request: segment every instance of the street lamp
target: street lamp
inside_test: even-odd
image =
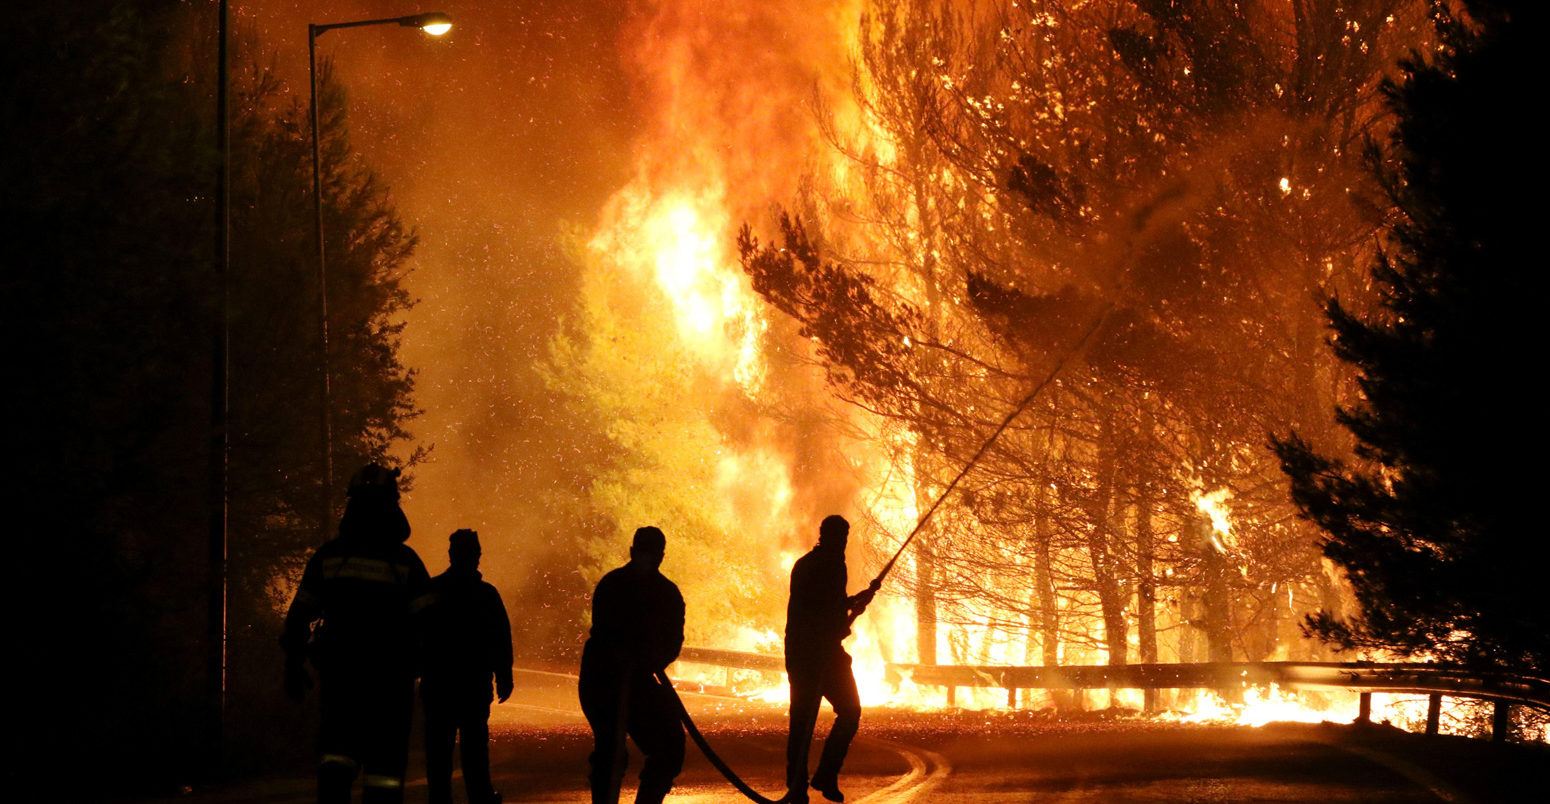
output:
[[[432,36],[440,36],[448,32],[452,26],[451,18],[446,13],[431,12],[405,16],[325,24],[308,24],[310,104],[314,217],[318,264],[321,359],[321,376],[323,399],[321,420],[322,456],[324,460],[321,529],[326,539],[332,517],[332,483],[333,479],[331,405],[331,383],[329,363],[329,323],[322,201],[319,132],[318,86],[316,64],[316,38],[325,32],[334,29],[394,24],[404,27],[415,27]]]

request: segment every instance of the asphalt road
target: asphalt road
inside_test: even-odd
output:
[[[1176,724],[1131,717],[1056,718],[1047,713],[927,713],[877,710],[866,712],[841,783],[851,804],[1026,802],[1033,804],[1149,804],[1153,802],[1363,804],[1550,802],[1550,750],[1543,746],[1500,746],[1462,738],[1426,738],[1381,727],[1358,728],[1342,725],[1274,724],[1259,728]],[[496,785],[508,802],[589,803],[584,774],[592,739],[575,699],[574,676],[520,670],[514,697],[492,711],[492,760]],[[715,749],[756,789],[774,798],[783,793],[785,707],[681,691],[685,704]],[[311,800],[311,780],[295,776],[251,781],[180,797],[181,802],[301,802]],[[746,802],[691,745],[685,769],[668,801],[701,804]],[[406,801],[424,801],[425,787],[417,733]],[[624,802],[631,800],[639,758],[632,746],[632,767],[626,778]],[[825,733],[832,718],[825,708],[818,732]]]

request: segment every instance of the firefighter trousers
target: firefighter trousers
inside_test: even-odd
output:
[[[451,804],[454,742],[459,744],[465,791],[469,804],[486,804],[495,798],[491,780],[488,737],[490,702],[467,696],[445,698],[428,692],[424,696],[426,769],[430,804]],[[483,691],[487,694],[489,685],[486,680]]]
[[[790,801],[795,804],[807,801],[808,757],[821,701],[827,698],[836,715],[836,719],[825,741],[818,765],[811,779],[830,783],[837,779],[850,745],[858,730],[861,711],[858,691],[851,665],[851,657],[842,649],[831,653],[822,661],[788,661],[787,666],[791,696],[787,759],[787,778]]]
[[[635,804],[661,804],[681,770],[685,755],[685,734],[671,690],[660,686],[651,676],[638,676],[630,681],[627,694],[619,680],[590,678],[584,673],[579,685],[579,696],[583,711],[594,733],[594,749],[589,758],[589,779],[594,804],[612,804],[616,794],[615,780],[624,773],[624,768],[615,764],[625,734],[632,740],[644,755]]]
[[[364,804],[397,804],[402,801],[414,695],[414,680],[411,676],[373,674],[364,670],[350,671],[342,669],[333,672],[320,672],[321,725],[319,741],[318,804],[348,804],[356,775],[362,776]]]

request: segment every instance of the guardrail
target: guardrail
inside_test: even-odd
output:
[[[927,665],[888,664],[886,671],[891,684],[907,679],[917,685],[945,687],[950,705],[957,687],[1007,689],[1009,706],[1014,706],[1020,689],[1072,690],[1093,689],[1212,689],[1225,691],[1272,684],[1291,689],[1346,689],[1359,691],[1358,722],[1370,722],[1371,692],[1428,694],[1427,734],[1437,734],[1442,697],[1465,697],[1494,701],[1493,740],[1505,739],[1512,705],[1527,705],[1550,713],[1550,680],[1520,675],[1478,672],[1456,667],[1423,664],[1365,663],[1232,662],[1034,667],[1014,666]],[[784,664],[781,656],[685,646],[679,661],[766,672],[784,672]]]

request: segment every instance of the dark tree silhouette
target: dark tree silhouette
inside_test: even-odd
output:
[[[13,29],[0,82],[8,99],[0,219],[6,220],[8,251],[0,291],[9,303],[2,337],[14,350],[6,396],[17,424],[7,488],[14,522],[47,523],[19,541],[12,561],[23,581],[15,599],[42,602],[23,616],[17,642],[34,658],[22,689],[23,755],[16,760],[43,778],[67,779],[85,755],[105,789],[170,792],[202,771],[210,756],[204,736],[208,567],[208,498],[212,347],[221,312],[214,263],[214,5],[155,0],[131,4],[86,0],[68,7],[32,8]],[[231,400],[232,480],[228,701],[276,688],[279,616],[268,587],[283,559],[317,543],[317,446],[316,273],[310,211],[310,151],[304,114],[248,66],[254,58],[233,54],[233,155]],[[413,239],[400,224],[383,187],[348,149],[339,92],[325,86],[326,204],[334,320],[335,455],[344,473],[404,439],[413,377],[398,362],[394,315],[409,302],[399,283]],[[243,719],[267,707],[250,701],[227,711],[228,739]],[[305,744],[279,729],[249,728],[255,739]],[[65,785],[50,795],[72,799],[102,793]],[[263,664],[261,681],[245,682],[244,663]],[[246,763],[258,752],[229,752]]]
[[[165,73],[176,56],[165,40],[184,12],[174,1],[122,4],[90,0],[67,8],[31,4],[9,33],[1,82],[7,101],[0,210],[9,243],[0,291],[8,303],[2,335],[11,352],[5,394],[15,428],[5,481],[11,521],[30,524],[9,558],[22,583],[11,599],[29,602],[13,644],[31,659],[21,674],[19,766],[36,779],[71,779],[54,797],[82,797],[79,757],[90,757],[95,777],[125,788],[178,777],[200,760],[198,707],[204,687],[205,512],[203,495],[209,411],[212,152],[209,126],[189,125],[190,112],[214,105]]]
[[[1521,358],[1542,348],[1545,339],[1535,317],[1533,225],[1531,164],[1541,160],[1519,82],[1532,73],[1528,27],[1517,2],[1465,2],[1468,19],[1437,17],[1442,46],[1432,56],[1414,55],[1404,63],[1403,79],[1385,89],[1397,120],[1381,175],[1399,216],[1388,228],[1387,249],[1371,270],[1380,306],[1361,313],[1334,299],[1327,306],[1335,354],[1358,370],[1362,401],[1339,410],[1339,420],[1356,440],[1354,459],[1321,455],[1295,434],[1274,444],[1302,513],[1324,530],[1323,553],[1346,571],[1362,612],[1347,620],[1326,611],[1308,618],[1310,630],[1344,648],[1369,648],[1468,664],[1544,671],[1550,667],[1550,619],[1543,599],[1543,529],[1533,473],[1523,470],[1523,458],[1543,454],[1533,367]]]
[[[312,220],[310,137],[306,102],[284,93],[279,79],[257,58],[238,53],[233,74],[231,270],[231,465],[229,626],[229,738],[243,746],[236,761],[262,764],[294,748],[295,740],[276,741],[285,730],[271,722],[277,711],[291,711],[275,698],[274,672],[280,660],[276,637],[291,588],[280,580],[297,578],[306,555],[318,545],[322,465],[317,423],[320,405],[317,267]],[[399,217],[386,187],[350,144],[345,92],[325,63],[320,75],[320,130],[323,159],[323,205],[328,261],[335,504],[342,505],[349,472],[368,462],[391,464],[390,449],[411,439],[404,426],[417,412],[412,403],[414,375],[398,358],[402,313],[412,302],[402,284],[416,239]],[[243,43],[243,50],[261,51],[257,43]]]

